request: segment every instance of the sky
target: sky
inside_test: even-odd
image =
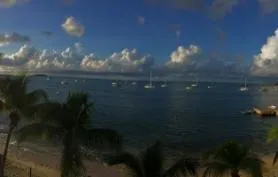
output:
[[[212,75],[239,75],[278,76],[278,0],[131,0],[43,0],[0,0],[0,48],[1,56],[0,71],[19,69],[25,69],[37,71],[66,70],[76,70],[98,72],[142,73],[152,71],[171,74],[176,73]]]

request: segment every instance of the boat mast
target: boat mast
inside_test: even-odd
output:
[[[245,89],[246,87],[246,83],[247,79],[245,77]]]
[[[152,85],[152,72],[150,72],[150,85]]]

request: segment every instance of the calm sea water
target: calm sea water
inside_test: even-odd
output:
[[[168,152],[173,155],[185,152],[197,154],[207,149],[231,139],[235,139],[242,142],[245,142],[253,138],[256,145],[256,150],[265,152],[274,150],[275,146],[267,145],[265,140],[267,131],[271,126],[277,125],[278,119],[270,119],[262,120],[253,116],[242,115],[241,111],[247,110],[253,106],[265,106],[278,103],[278,92],[269,92],[265,93],[258,91],[258,86],[255,85],[249,86],[249,92],[239,92],[240,84],[234,84],[216,83],[214,88],[207,89],[208,83],[199,83],[198,87],[190,91],[185,91],[184,87],[191,84],[178,82],[168,83],[168,88],[161,88],[159,83],[155,83],[156,88],[152,90],[143,89],[146,82],[137,82],[137,86],[132,86],[130,81],[121,88],[113,88],[110,80],[96,80],[82,79],[68,78],[54,77],[47,81],[44,77],[33,78],[33,80],[30,85],[30,89],[43,88],[48,92],[50,97],[55,100],[63,100],[66,98],[68,91],[81,91],[88,92],[91,98],[95,103],[97,112],[93,118],[94,123],[98,127],[114,128],[124,135],[126,148],[132,150],[139,150],[149,145],[158,139],[162,140]],[[60,80],[67,80],[69,85],[61,85]]]

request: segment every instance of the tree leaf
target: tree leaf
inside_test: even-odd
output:
[[[140,164],[141,164],[141,162],[139,158],[127,152],[126,152],[119,155],[112,157],[108,162],[108,164],[113,166],[114,165],[118,165],[122,164],[127,166],[135,175],[137,177],[141,177],[145,176],[143,174],[142,168]]]
[[[49,141],[61,141],[61,135],[63,135],[63,130],[58,126],[48,124],[44,123],[33,123],[24,126],[18,129],[15,133],[15,137],[18,143],[28,140],[31,138],[32,138]]]
[[[172,166],[165,172],[163,176],[166,177],[171,177],[188,176],[197,176],[197,168],[199,167],[199,163],[197,159],[189,158],[185,158],[180,160]]]
[[[88,148],[105,147],[109,146],[107,147],[115,148],[118,150],[120,150],[122,146],[122,136],[117,133],[117,131],[110,129],[83,129],[81,133],[80,138],[83,145]]]

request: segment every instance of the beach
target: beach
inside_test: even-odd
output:
[[[13,176],[22,177],[29,176],[29,171],[31,167],[32,170],[32,177],[60,177],[59,168],[59,164],[61,155],[57,153],[52,153],[36,152],[17,146],[11,145],[9,149],[8,160],[7,166],[6,170],[8,177]],[[85,160],[85,164],[87,171],[87,176],[96,177],[128,177],[128,170],[124,166],[120,166],[110,167],[103,163],[98,162],[93,160],[91,161]],[[265,163],[263,173],[263,177],[273,177],[278,176],[278,166],[273,166],[272,163],[273,155],[272,154],[268,155],[264,155],[260,157]],[[205,169],[200,168],[198,173],[200,177]],[[243,177],[248,175],[242,174]],[[1,147],[1,151],[4,149]]]

